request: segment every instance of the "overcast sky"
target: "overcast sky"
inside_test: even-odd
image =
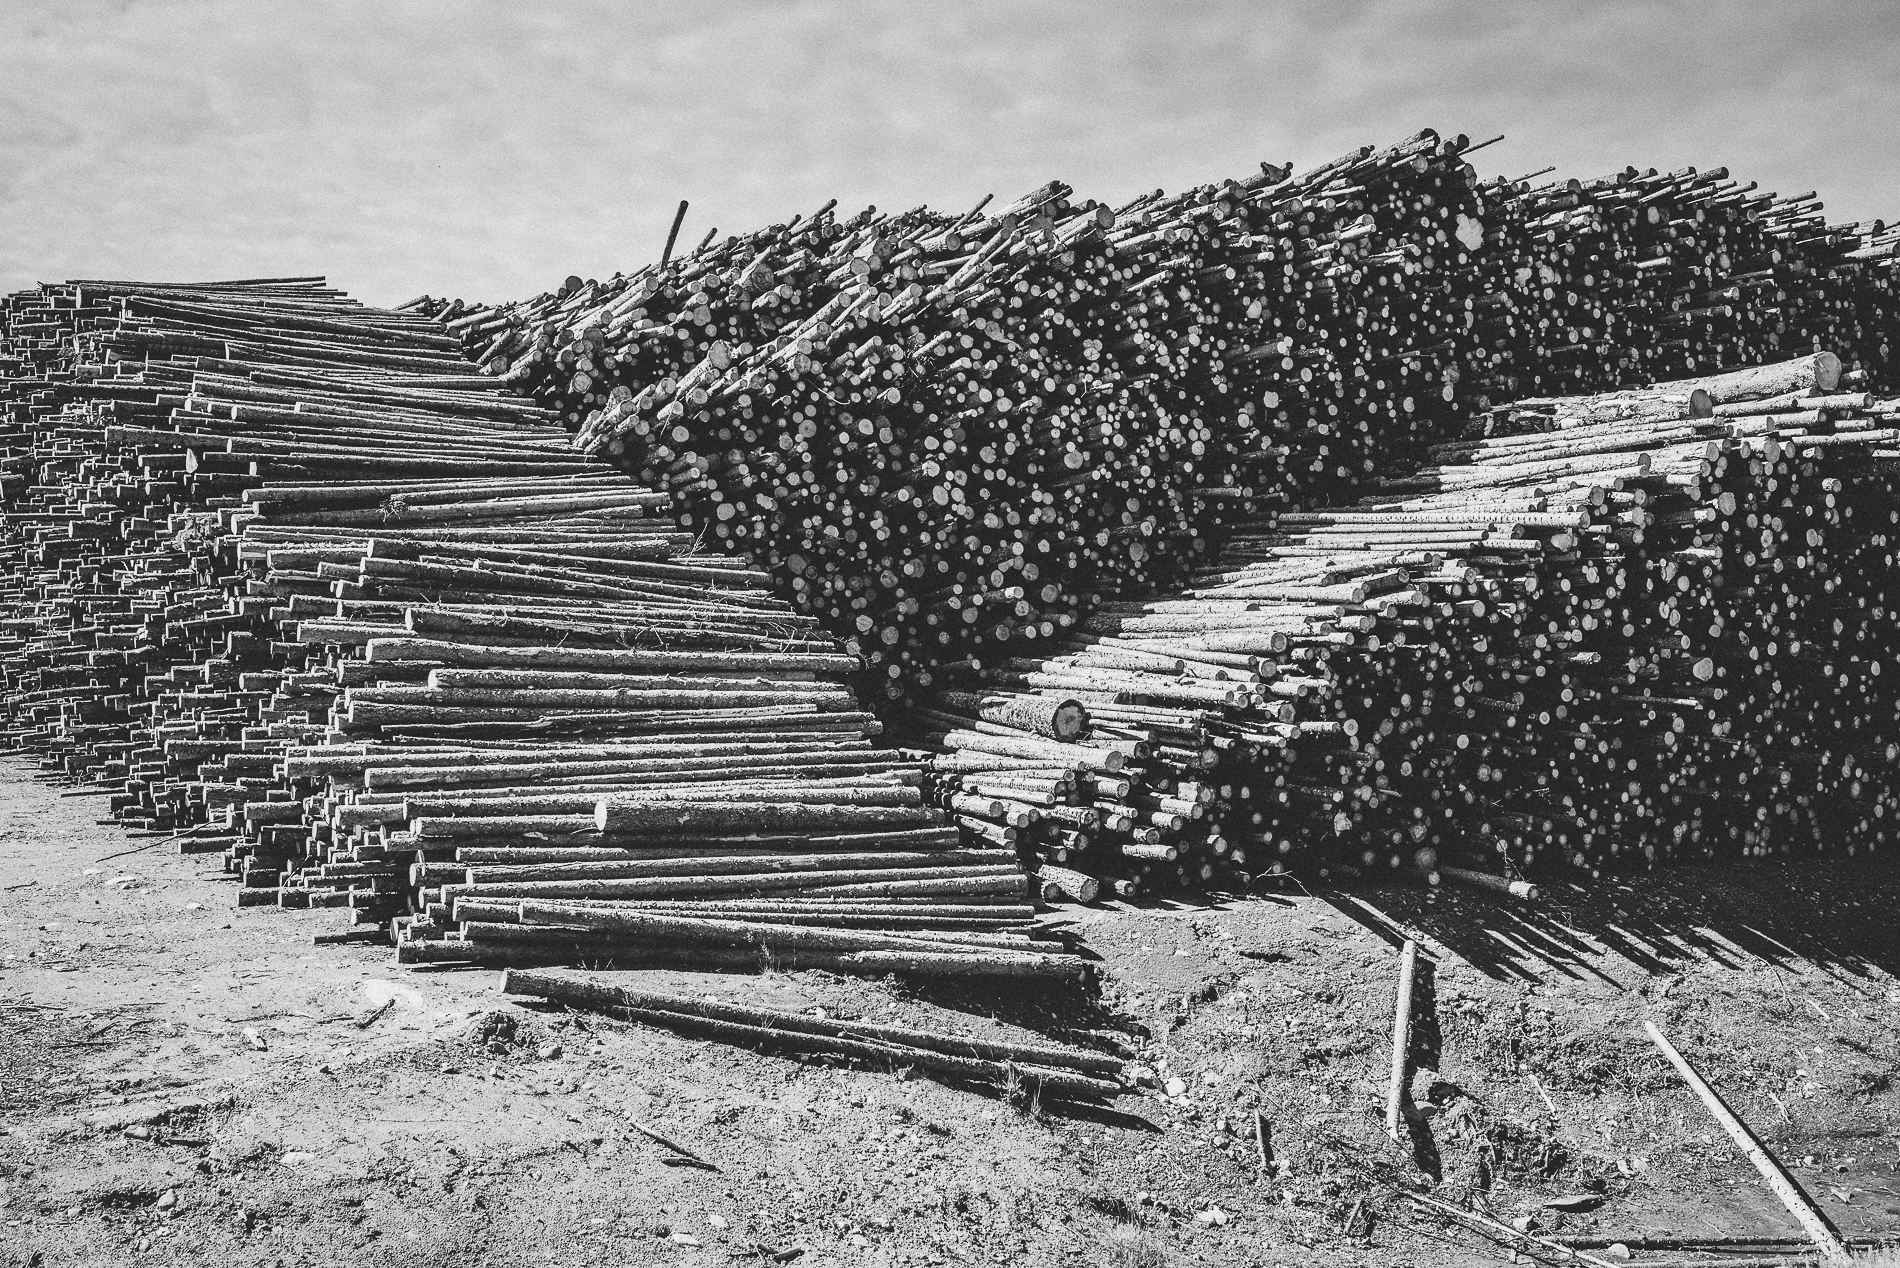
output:
[[[170,279],[321,272],[371,302],[395,303],[420,292],[495,300],[533,295],[572,273],[601,276],[657,256],[678,199],[693,203],[681,239],[763,225],[838,197],[845,208],[967,207],[987,192],[1006,197],[1057,177],[1104,201],[1251,172],[1261,159],[1316,164],[1360,143],[1386,143],[1423,128],[1509,138],[1473,158],[1482,173],[1596,175],[1625,166],[1717,166],[1787,194],[1818,190],[1835,220],[1900,218],[1900,8],[1894,1],[1548,0],[898,0],[665,1],[603,0],[375,0],[279,4],[264,0],[0,0],[0,289],[81,275]]]

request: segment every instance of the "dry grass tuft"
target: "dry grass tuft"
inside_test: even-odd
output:
[[[1166,1268],[1167,1252],[1161,1240],[1135,1222],[1123,1222],[1117,1224],[1106,1233],[1107,1255],[1103,1262],[1109,1268]]]

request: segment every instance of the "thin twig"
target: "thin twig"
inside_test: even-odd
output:
[[[107,861],[146,850],[199,834],[214,826],[209,822],[160,839],[150,840],[126,850],[104,856],[94,861]]]
[[[629,1120],[629,1125],[643,1135],[696,1164],[717,1172],[723,1170],[718,1166],[665,1136],[633,1120]]]

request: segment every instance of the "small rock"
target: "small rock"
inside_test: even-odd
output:
[[[247,1043],[254,1051],[266,1051],[268,1046],[265,1040],[255,1028],[243,1028],[242,1034]]]
[[[168,1210],[176,1206],[178,1200],[177,1191],[173,1189],[168,1189],[157,1199],[156,1206],[158,1210]]]
[[[1411,1098],[1414,1104],[1421,1107],[1429,1105],[1441,1107],[1448,1106],[1465,1095],[1462,1089],[1455,1084],[1441,1078],[1436,1070],[1421,1067],[1413,1073],[1410,1083]]]
[[[1171,1097],[1178,1097],[1184,1095],[1187,1088],[1186,1081],[1177,1076],[1168,1078],[1164,1086],[1165,1093]]]
[[[540,1046],[536,1049],[536,1057],[542,1060],[552,1060],[557,1059],[564,1055],[564,1048],[559,1043],[548,1043]]]
[[[1213,1071],[1207,1071],[1200,1077],[1204,1085],[1218,1085],[1221,1081],[1221,1076],[1217,1073]]]
[[[136,1124],[123,1128],[123,1135],[131,1139],[148,1140],[153,1136],[153,1131],[149,1126],[142,1124]]]
[[[1131,1082],[1137,1086],[1153,1086],[1156,1082],[1158,1077],[1153,1069],[1144,1065],[1133,1065],[1127,1068],[1127,1075]]]
[[[672,1241],[679,1245],[690,1247],[698,1247],[702,1244],[700,1240],[688,1234],[676,1231],[671,1237]]]
[[[720,1215],[715,1214],[708,1216],[707,1221],[712,1228],[723,1229],[727,1227],[727,1221]]]
[[[1212,1206],[1195,1214],[1195,1221],[1205,1226],[1223,1226],[1228,1223],[1229,1217],[1225,1212],[1216,1206]]]
[[[1606,1247],[1604,1252],[1607,1257],[1622,1260],[1629,1260],[1632,1256],[1631,1250],[1625,1243],[1617,1242]]]
[[[871,1244],[870,1240],[861,1234],[852,1234],[849,1239],[851,1245],[858,1248],[868,1248]]]

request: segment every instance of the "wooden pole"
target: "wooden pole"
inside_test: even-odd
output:
[[[1846,1263],[1852,1258],[1838,1231],[1759,1140],[1652,1022],[1644,1022],[1646,1033],[1766,1182],[1771,1190],[1801,1225],[1824,1260],[1830,1263]]]
[[[1402,1103],[1406,1092],[1407,1065],[1417,952],[1416,941],[1408,939],[1401,950],[1397,995],[1395,1003],[1391,1051],[1391,1069],[1388,1087],[1385,1125],[1388,1136],[1396,1142],[1401,1140]]]
[[[669,262],[676,240],[689,206],[687,199],[681,199],[671,225],[661,259],[662,268]]]

